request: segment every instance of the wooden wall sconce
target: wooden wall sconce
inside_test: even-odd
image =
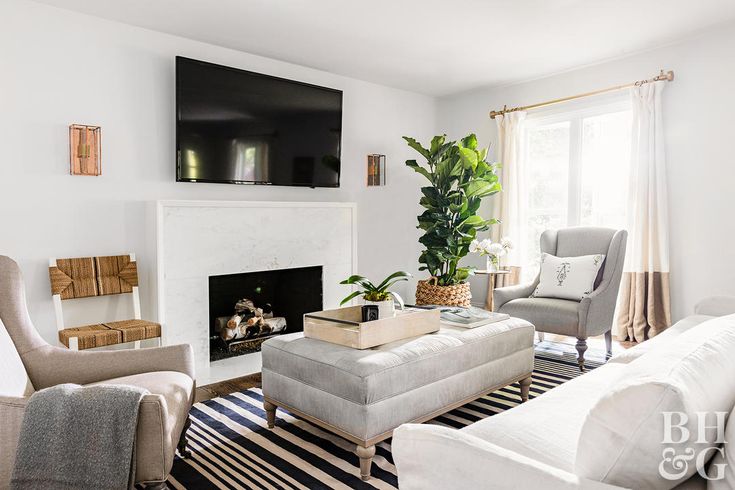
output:
[[[69,127],[70,153],[70,171],[71,175],[86,175],[97,176],[101,175],[101,127],[74,124]]]
[[[379,154],[370,154],[367,158],[367,186],[382,186],[386,185],[386,156]]]

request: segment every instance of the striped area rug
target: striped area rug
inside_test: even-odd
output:
[[[254,388],[195,404],[191,411],[192,425],[188,434],[193,457],[186,460],[176,459],[168,485],[177,489],[245,489],[256,488],[279,489],[325,489],[329,488],[392,489],[398,486],[389,440],[378,444],[370,482],[360,480],[357,456],[352,452],[355,445],[278,408],[275,430],[267,429],[261,389]],[[580,374],[573,350],[563,344],[545,342],[537,345],[530,398],[536,397]],[[427,422],[460,428],[513,407],[519,403],[519,388],[515,383]],[[587,369],[592,369],[604,362],[604,355],[589,351]]]

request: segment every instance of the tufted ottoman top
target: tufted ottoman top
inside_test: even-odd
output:
[[[510,319],[471,329],[444,326],[436,333],[398,341],[371,349],[360,350],[303,337],[302,332],[274,337],[262,344],[263,368],[339,397],[363,405],[374,403],[449,377],[533,346],[534,328],[529,322],[516,318]]]

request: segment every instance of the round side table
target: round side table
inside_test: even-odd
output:
[[[496,278],[497,276],[509,274],[512,272],[506,269],[502,269],[497,271],[480,270],[476,270],[474,274],[481,275],[488,275],[488,280],[487,295],[485,303],[485,309],[493,312],[493,294],[495,286]]]

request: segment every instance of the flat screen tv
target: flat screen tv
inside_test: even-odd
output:
[[[177,181],[244,184],[263,184],[318,187],[339,187],[342,108],[342,91],[180,57],[176,57]]]

